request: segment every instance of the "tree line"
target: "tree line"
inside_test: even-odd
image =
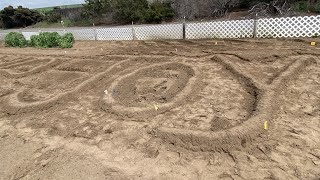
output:
[[[294,12],[307,12],[320,13],[320,0],[86,0],[77,16],[79,17],[71,19],[67,17],[71,21],[75,22],[80,20],[85,21],[88,25],[97,24],[127,24],[132,22],[139,23],[160,23],[165,21],[180,20],[184,19],[188,20],[207,19],[211,19],[225,16],[230,12],[238,10],[242,10],[248,11],[249,14],[256,16],[281,16],[290,15]],[[63,17],[59,8],[54,8],[53,10],[43,13],[20,6],[16,8],[9,6],[0,11],[0,27],[6,28],[25,27],[43,21],[50,23],[60,23]]]
[[[34,24],[43,20],[43,16],[38,12],[27,8],[23,8],[22,6],[18,6],[17,8],[13,8],[12,6],[7,6],[9,7],[5,7],[4,9],[0,11],[0,27],[6,28],[23,27],[25,27]]]

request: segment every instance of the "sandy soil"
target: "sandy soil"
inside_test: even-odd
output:
[[[74,48],[66,50],[59,49],[43,50],[28,48],[24,49],[6,48],[0,45],[0,179],[43,179],[47,180],[86,179],[252,179],[320,179],[320,46],[310,46],[310,39],[297,39],[293,40],[240,40],[218,41],[212,40],[190,41],[177,41],[77,42]]]

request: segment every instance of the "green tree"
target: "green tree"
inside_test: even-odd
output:
[[[84,14],[90,17],[94,18],[98,18],[109,11],[110,11],[112,0],[85,0],[84,9]]]
[[[18,6],[17,8],[13,8],[12,6],[9,6],[0,11],[0,19],[2,23],[5,28],[24,27],[34,24],[43,20],[43,18],[41,14],[35,11],[31,10],[27,8],[23,8],[22,6]]]
[[[49,23],[56,23],[61,21],[62,19],[62,15],[58,12],[60,9],[60,7],[54,7],[54,9],[46,12],[44,14],[44,20],[48,22]]]
[[[166,21],[171,20],[174,16],[175,14],[173,9],[171,5],[172,3],[171,1],[167,1],[163,2],[156,1],[152,3],[151,3],[147,12],[145,19],[148,22],[153,23],[153,22],[157,23],[161,23],[162,21]]]
[[[1,12],[0,10],[0,18],[3,24],[3,27],[6,28],[10,28],[14,27],[14,25],[15,23],[13,18],[15,10],[14,9],[12,6],[7,6],[9,7],[5,7]]]
[[[124,23],[128,23],[132,21],[136,22],[140,21],[144,21],[148,8],[148,1],[146,0],[114,0],[112,4],[113,16],[114,19],[120,22]]]

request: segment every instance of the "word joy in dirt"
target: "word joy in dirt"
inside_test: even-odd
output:
[[[312,57],[298,55],[287,58],[285,62],[290,62],[283,72],[275,73],[267,80],[249,73],[246,69],[249,65],[255,67],[251,64],[247,64],[235,55],[218,54],[211,57],[204,57],[200,59],[181,57],[152,57],[148,56],[136,58],[131,58],[115,56],[109,61],[103,61],[88,59],[67,60],[53,57],[45,59],[30,57],[26,60],[20,57],[14,62],[0,62],[0,74],[13,82],[18,78],[22,81],[30,84],[29,87],[7,95],[0,105],[0,111],[13,115],[38,111],[48,109],[61,102],[65,102],[71,96],[75,96],[81,93],[99,100],[98,106],[106,113],[113,114],[116,119],[152,121],[159,125],[155,131],[155,136],[164,140],[169,143],[192,150],[211,151],[220,151],[237,147],[243,147],[244,142],[250,142],[268,129],[267,119],[273,119],[279,107],[279,95],[289,81],[311,62]],[[225,108],[234,109],[232,113],[220,110]],[[20,87],[24,85],[12,83],[12,86]],[[52,88],[47,84],[54,84]]]

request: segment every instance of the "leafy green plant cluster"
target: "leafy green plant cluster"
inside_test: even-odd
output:
[[[51,48],[55,47],[66,48],[71,48],[73,45],[74,41],[74,37],[72,33],[67,33],[62,36],[61,36],[56,32],[44,32],[37,35],[35,35],[31,36],[30,45],[30,46],[40,48]]]
[[[59,42],[61,37],[57,32],[44,32],[37,35],[33,35],[31,38],[31,46],[41,48],[48,48],[57,47],[59,46]]]
[[[11,47],[25,47],[29,44],[28,43],[24,36],[23,35],[23,34],[16,32],[12,32],[8,33],[5,37],[5,45]]]
[[[59,41],[59,47],[62,48],[70,48],[72,47],[75,40],[73,34],[71,33],[67,33],[62,36],[61,37]]]
[[[31,36],[30,41],[27,41],[21,33],[13,32],[12,32],[5,36],[5,42],[6,46],[13,47],[27,47],[25,46],[40,48],[52,48],[56,47],[65,48],[70,48],[73,46],[74,42],[74,37],[72,33],[67,33],[62,36],[61,36],[56,32],[43,32],[38,35],[35,35]]]

